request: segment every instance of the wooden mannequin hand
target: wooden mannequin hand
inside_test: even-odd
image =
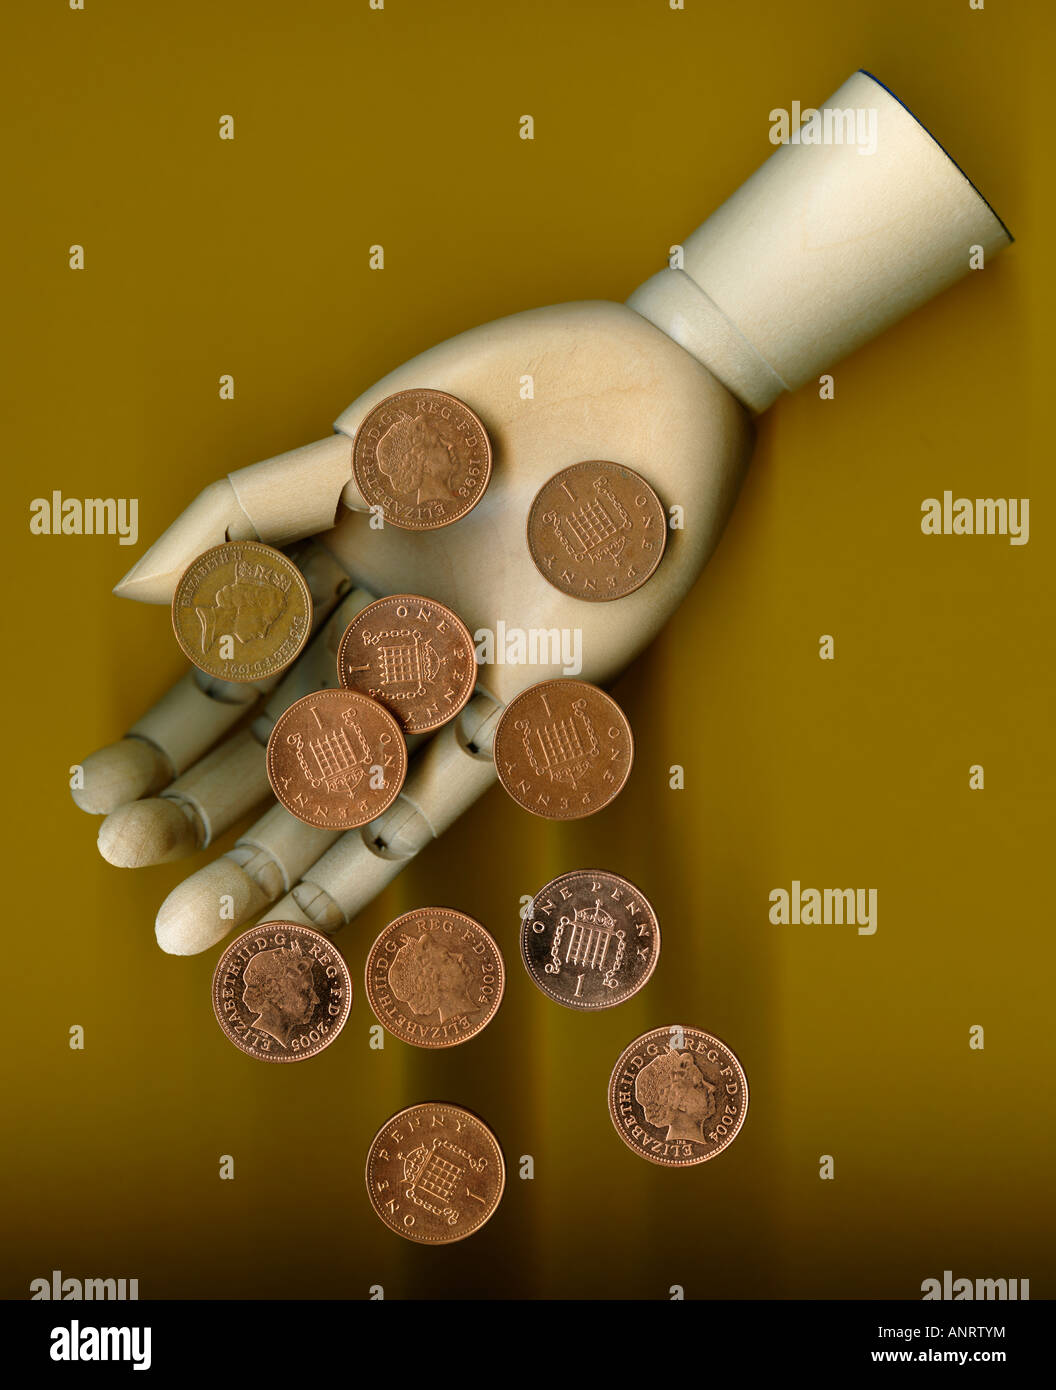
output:
[[[202,757],[259,692],[188,677],[118,743],[87,760],[79,805],[106,815],[99,846],[109,861],[127,866],[173,859],[204,846],[268,796],[263,750],[271,724],[291,700],[315,687],[336,684],[335,648],[347,622],[370,598],[403,591],[441,600],[460,614],[473,635],[505,629],[557,629],[580,634],[582,670],[538,663],[481,665],[476,694],[459,717],[414,746],[406,786],[390,810],[369,826],[341,835],[306,826],[274,804],[228,854],[197,872],[171,893],[158,914],[158,940],[165,950],[181,954],[203,950],[287,895],[269,914],[334,930],[361,909],[419,849],[444,830],[494,779],[491,734],[507,700],[536,681],[572,674],[600,684],[611,679],[652,639],[690,586],[718,540],[746,463],[753,429],[748,414],[703,366],[652,324],[625,306],[590,302],[532,311],[480,327],[430,350],[387,376],[342,414],[334,437],[212,483],[115,588],[120,595],[167,604],[179,576],[196,555],[221,540],[255,538],[282,546],[319,532],[295,557],[307,576],[319,613],[340,605],[248,726]],[[606,459],[636,469],[685,523],[670,533],[661,566],[640,590],[612,602],[590,603],[567,597],[535,569],[524,538],[531,499],[549,477],[572,462]],[[372,519],[351,475],[352,436],[366,413],[390,393],[426,387],[448,392],[466,402],[485,424],[495,453],[491,486],[474,510],[451,527],[413,533]],[[224,704],[234,689],[243,702]]]

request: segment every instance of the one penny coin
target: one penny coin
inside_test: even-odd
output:
[[[494,737],[494,758],[500,782],[519,805],[539,816],[561,820],[581,818],[599,810],[613,800],[628,779],[633,759],[633,738],[628,721],[616,702],[595,686],[580,681],[563,679],[536,683],[510,701],[499,720]]]
[[[522,916],[521,955],[532,981],[550,998],[567,1007],[580,1010],[598,1010],[620,1004],[641,989],[654,971],[660,952],[660,928],[655,912],[646,897],[628,880],[606,870],[572,870],[552,880],[537,892]]]
[[[487,1125],[472,1113],[457,1106],[440,1103],[417,1104],[395,1114],[378,1132],[368,1152],[365,1181],[374,1211],[389,1229],[412,1241],[427,1244],[450,1244],[478,1231],[496,1210],[505,1187],[505,1164],[499,1143]]]
[[[451,1047],[479,1034],[496,1014],[504,992],[504,969],[501,953],[494,939],[478,921],[463,913],[444,908],[427,907],[408,912],[390,923],[376,938],[366,961],[365,978],[367,997],[377,1018],[392,1035],[412,1045],[433,1049]]]
[[[281,552],[259,542],[224,542],[200,555],[183,574],[172,597],[172,620],[176,638],[185,655],[200,669],[221,680],[241,683],[259,681],[283,671],[298,656],[309,636],[312,623],[312,598],[299,569]]]
[[[638,1155],[661,1166],[684,1167],[707,1162],[725,1149],[739,1133],[748,1108],[748,1083],[739,1060],[723,1042],[698,1029],[676,1025],[651,1031],[636,1039],[620,1056],[609,1082],[609,1108],[612,1121],[624,1142]]]
[[[381,401],[367,414],[354,435],[353,472],[357,486],[369,505],[382,507],[385,523],[412,530],[432,530],[452,523],[468,513],[483,496],[491,476],[492,448],[483,423],[468,405],[448,393],[431,389],[401,391]]]
[[[376,701],[355,691],[327,689],[305,695],[288,707],[274,724],[267,746],[266,772],[277,799],[292,814],[311,826],[328,829],[347,829],[364,825],[383,813],[398,796],[407,771],[407,752],[403,736],[394,717]]]
[[[473,641],[467,628],[454,612],[438,602],[413,595],[397,595],[376,600],[361,611],[345,630],[338,651],[338,676],[342,688],[356,689],[380,702],[396,717],[405,733],[422,733],[437,728],[455,716],[467,703],[474,689],[477,672]]]
[[[663,506],[649,484],[635,471],[620,464],[600,460],[573,464],[554,475],[543,485],[531,505],[527,525],[527,542],[532,559],[544,579],[568,596],[589,601],[616,600],[638,589],[650,578],[660,561],[666,543],[667,521]]]
[[[234,1045],[251,1056],[274,1063],[297,1062],[316,1055],[332,1042],[347,1020],[352,1000],[352,983],[345,961],[329,939],[313,929],[289,922],[271,920],[240,934],[225,950],[216,967],[212,989],[213,1009],[223,1032]]]

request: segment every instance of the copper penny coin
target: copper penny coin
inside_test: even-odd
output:
[[[464,1238],[481,1229],[497,1208],[505,1187],[505,1164],[498,1140],[486,1124],[464,1108],[442,1103],[421,1103],[398,1112],[380,1129],[369,1150],[366,1166],[367,1190],[375,1211],[387,1227],[415,1243],[448,1244]]]
[[[467,628],[452,610],[433,600],[413,595],[397,595],[377,600],[363,609],[346,628],[338,650],[338,677],[342,688],[359,690],[380,702],[393,713],[406,733],[421,733],[435,729],[455,716],[467,703],[475,686],[477,671],[473,641]]]
[[[683,1167],[707,1162],[728,1146],[739,1132],[748,1108],[748,1083],[738,1059],[724,1043],[699,1029],[675,1025],[649,1032],[636,1039],[620,1056],[609,1081],[609,1111],[620,1138],[637,1154],[659,1165]]]
[[[353,472],[358,488],[369,505],[382,507],[385,523],[412,530],[430,530],[451,524],[469,512],[483,496],[491,476],[492,446],[481,420],[464,402],[446,392],[430,389],[401,391],[384,399],[368,413],[356,431],[353,452]]]
[[[633,996],[650,978],[660,954],[660,928],[655,912],[646,897],[629,881],[609,871],[588,869],[569,872],[552,880],[537,892],[522,916],[521,955],[532,981],[550,998],[567,1007],[580,1010],[596,1010],[614,1006]]]
[[[172,601],[172,620],[176,638],[185,655],[200,669],[222,680],[242,683],[262,680],[283,671],[298,656],[309,636],[312,623],[312,596],[298,568],[281,552],[260,542],[224,542],[204,552],[188,567],[177,584]]]
[[[500,782],[517,803],[534,814],[561,821],[590,815],[612,801],[627,780],[633,760],[633,739],[628,720],[614,700],[595,686],[573,679],[538,682],[510,701],[499,720],[494,737],[494,758]]]
[[[355,691],[326,689],[301,697],[285,710],[274,725],[267,746],[267,774],[276,798],[292,815],[317,828],[344,829],[362,826],[383,813],[396,800],[406,775],[408,751],[396,719],[377,702]]]
[[[225,1034],[238,1049],[264,1061],[288,1064],[316,1055],[332,1042],[346,1022],[352,1002],[352,981],[344,959],[328,938],[313,929],[285,921],[269,921],[244,932],[229,944],[216,966],[212,988],[213,1011]]]
[[[496,1013],[504,992],[504,968],[500,949],[485,928],[470,916],[447,908],[426,907],[409,912],[392,921],[377,937],[368,956],[365,972],[366,995],[377,1018],[393,1036],[417,1046],[434,1049],[454,1046],[480,1033]]]
[[[603,460],[573,464],[555,474],[542,487],[531,504],[527,525],[527,542],[533,562],[546,580],[566,595],[589,601],[617,600],[641,587],[652,575],[664,552],[668,522],[661,502],[649,484],[635,470]]]

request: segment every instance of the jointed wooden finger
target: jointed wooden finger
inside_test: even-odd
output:
[[[81,784],[71,789],[76,804],[88,813],[107,815],[141,797],[154,795],[194,764],[220,737],[231,729],[259,697],[281,684],[282,673],[257,683],[232,683],[218,680],[193,667],[119,740],[83,759]],[[342,566],[318,543],[310,542],[292,549],[290,554],[304,576],[313,599],[313,628],[321,627],[351,582]]]
[[[459,716],[430,739],[414,760],[403,790],[389,811],[368,826],[346,832],[304,876],[299,884],[270,913],[275,919],[296,921],[332,932],[347,923],[403,869],[418,852],[450,826],[496,780],[490,740],[503,706],[486,694],[478,692]]]
[[[305,872],[338,839],[340,831],[319,829],[304,824],[276,803],[240,839],[232,850],[185,880],[170,893],[159,909],[155,926],[158,943],[169,954],[188,955],[204,951],[263,912]]]
[[[209,548],[229,540],[260,540],[280,546],[334,526],[343,490],[351,475],[351,440],[341,433],[327,438],[239,470],[207,486],[115,586],[114,594],[144,602],[168,603],[183,572],[194,558]]]
[[[109,814],[100,829],[98,842],[101,855],[117,867],[136,867],[175,860],[206,846],[270,795],[266,766],[266,745],[273,723],[286,708],[302,695],[337,684],[336,653],[342,633],[355,615],[374,597],[358,587],[348,594],[296,664],[267,699],[259,716],[246,728],[233,735],[164,789],[159,797],[132,802]]]

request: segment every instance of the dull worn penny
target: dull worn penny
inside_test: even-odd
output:
[[[665,510],[651,486],[635,470],[606,460],[576,463],[558,472],[543,485],[530,507],[527,524],[527,542],[532,559],[543,578],[566,595],[589,602],[619,599],[641,587],[654,572],[664,552],[667,530]]]
[[[562,679],[535,684],[510,701],[500,718],[494,736],[494,758],[500,782],[518,804],[537,815],[565,821],[589,815],[611,802],[626,782],[633,760],[633,737],[626,717],[613,699],[594,685],[575,680]]]
[[[624,1142],[638,1155],[662,1166],[690,1167],[715,1157],[733,1141],[742,1126],[748,1108],[748,1083],[737,1057],[723,1042],[697,1028],[674,1025],[644,1034],[626,1048],[613,1069],[609,1085],[609,1108],[612,1121]]]
[[[328,689],[307,694],[288,707],[275,723],[268,741],[266,762],[269,781],[279,802],[292,814],[311,826],[328,829],[347,829],[364,825],[383,813],[399,795],[407,770],[407,750],[401,731],[393,715],[376,701],[358,692]]]
[[[584,869],[563,874],[540,889],[522,915],[521,956],[534,983],[553,1000],[575,1010],[596,1010],[611,1007],[631,997],[648,981],[656,965],[660,949],[660,927],[654,910],[644,894],[625,878],[605,870]]]
[[[453,1046],[479,1034],[495,1015],[504,993],[504,965],[497,943],[480,923],[466,914],[446,908],[428,907],[410,911],[391,922],[377,937],[367,958],[365,976],[367,997],[377,1018],[393,1036],[417,1046],[434,1049]]]
[[[451,524],[469,512],[483,496],[491,476],[492,448],[485,426],[469,406],[446,392],[426,388],[399,392],[384,399],[365,416],[354,437],[353,470],[356,483],[368,505],[381,507],[385,523],[412,530],[430,530]]]
[[[269,921],[244,932],[228,945],[217,965],[213,979],[212,996],[214,1012],[223,1032],[236,1047],[261,1060],[279,1063],[296,1062],[315,1055],[330,1044],[346,1022],[352,1002],[352,983],[345,961],[328,938],[312,929],[286,921]]]
[[[395,715],[405,733],[421,733],[435,729],[455,716],[467,704],[475,685],[477,670],[473,641],[465,625],[452,610],[434,600],[403,593],[380,599],[366,606],[345,629],[338,651],[338,676],[342,688],[359,690],[380,702]]]
[[[481,1119],[461,1107],[442,1103],[422,1103],[397,1112],[379,1131],[369,1149],[366,1166],[366,1183],[372,1207],[388,1228],[410,1240],[427,1244],[446,1244],[465,1238],[480,1229],[496,1210],[505,1188],[505,1167],[502,1151],[494,1134]]]
[[[298,568],[280,551],[258,542],[228,542],[207,550],[188,567],[177,584],[172,601],[172,622],[178,643],[189,659],[200,669],[223,680],[242,683],[263,680],[282,671],[297,657],[309,637],[312,621],[312,596]]]

